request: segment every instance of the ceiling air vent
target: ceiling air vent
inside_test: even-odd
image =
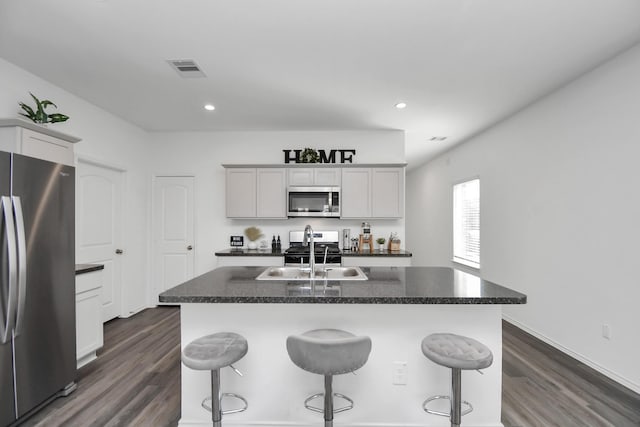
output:
[[[192,60],[168,60],[167,62],[172,66],[181,77],[186,78],[198,78],[207,77],[204,73],[196,63]]]

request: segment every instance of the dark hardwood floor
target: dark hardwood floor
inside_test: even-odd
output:
[[[105,324],[104,333],[104,346],[97,359],[78,371],[78,389],[68,397],[57,399],[26,422],[25,426],[53,427],[122,426],[147,426],[151,427],[176,426],[180,416],[180,326],[179,309],[174,307],[161,307],[146,310],[128,319],[116,319]]]
[[[78,389],[69,397],[57,399],[26,422],[25,426],[53,427],[58,426],[151,426],[155,427],[176,426],[180,415],[180,351],[179,308],[161,307],[146,310],[128,319],[117,319],[105,324],[105,345],[97,360],[79,370]],[[582,427],[611,426],[615,427],[640,426],[640,396],[608,379],[585,365],[565,355],[508,323],[503,322],[503,404],[502,421],[506,427]]]
[[[505,427],[545,426],[574,427],[610,426],[615,427],[640,426],[640,396],[599,373],[586,365],[572,358],[503,320],[503,381],[502,420]]]

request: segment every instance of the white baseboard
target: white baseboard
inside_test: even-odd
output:
[[[144,306],[140,306],[129,311],[128,313],[120,315],[119,317],[122,318],[128,318],[146,309],[147,307],[143,305]]]
[[[635,383],[597,363],[584,356],[569,349],[538,332],[528,327],[509,316],[503,314],[503,319],[533,336],[550,345],[573,358],[581,362],[620,384],[630,389],[636,393],[640,393],[640,384]]]

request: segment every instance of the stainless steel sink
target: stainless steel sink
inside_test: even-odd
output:
[[[357,267],[330,267],[325,270],[321,267],[315,269],[315,277],[310,279],[309,269],[302,269],[298,267],[269,267],[256,278],[256,280],[298,280],[302,281],[315,280],[368,280],[367,276],[363,273],[361,269]]]

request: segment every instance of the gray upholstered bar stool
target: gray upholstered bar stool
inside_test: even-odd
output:
[[[365,364],[371,351],[371,339],[366,336],[356,336],[346,331],[334,329],[319,329],[306,332],[300,335],[288,336],[286,344],[289,355],[294,364],[304,370],[324,376],[325,392],[309,396],[304,403],[307,409],[324,414],[325,427],[333,427],[333,415],[353,408],[354,401],[341,394],[332,392],[332,379],[334,375],[343,374],[355,371]],[[348,405],[334,410],[333,396],[347,401]],[[313,406],[308,402],[324,396],[324,408]]]
[[[493,355],[488,347],[474,339],[459,335],[444,333],[438,333],[430,335],[423,339],[421,347],[424,355],[436,364],[450,368],[452,373],[451,390],[451,396],[434,396],[424,400],[423,409],[431,414],[449,417],[451,427],[460,427],[461,417],[471,412],[473,408],[469,402],[462,401],[461,394],[461,370],[477,370],[489,367],[493,361]],[[450,413],[432,410],[427,407],[430,402],[439,399],[450,399]],[[466,405],[466,409],[462,412],[462,402]]]
[[[220,369],[227,366],[231,367],[238,375],[243,376],[232,364],[244,357],[249,349],[245,338],[235,333],[221,332],[199,338],[188,344],[182,352],[182,362],[188,367],[195,370],[206,370],[211,371],[211,396],[204,399],[202,403],[203,408],[212,413],[213,427],[221,427],[222,415],[241,412],[247,409],[248,405],[247,400],[237,394],[220,392]],[[221,407],[221,400],[224,395],[241,400],[244,404],[242,408],[223,411]],[[206,403],[210,401],[210,406]]]

